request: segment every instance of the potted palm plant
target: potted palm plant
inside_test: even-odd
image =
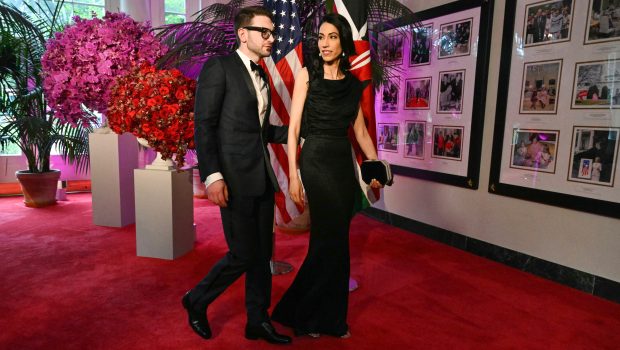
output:
[[[53,112],[48,106],[43,90],[43,80],[41,74],[41,58],[45,50],[46,40],[62,29],[67,22],[61,21],[61,9],[63,1],[57,3],[41,2],[26,3],[24,12],[0,0],[0,64],[0,121],[0,149],[5,150],[11,145],[17,145],[27,160],[28,169],[17,171],[16,176],[22,187],[27,207],[41,207],[55,204],[57,182],[61,172],[50,168],[50,157],[54,149],[58,152],[64,161],[74,165],[77,171],[86,171],[88,167],[88,133],[93,129],[87,125],[72,125],[63,122],[53,116]]]

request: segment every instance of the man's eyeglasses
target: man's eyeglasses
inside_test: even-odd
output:
[[[242,28],[253,31],[257,31],[261,33],[261,37],[265,40],[269,39],[270,36],[273,36],[276,41],[278,37],[277,34],[273,31],[267,28],[262,27],[250,26],[246,26]]]

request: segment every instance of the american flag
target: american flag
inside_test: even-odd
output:
[[[264,0],[264,7],[271,11],[273,15],[278,38],[274,43],[271,56],[264,59],[263,64],[271,78],[272,106],[270,117],[270,122],[275,125],[288,125],[295,77],[303,65],[302,47],[301,43],[302,35],[298,13],[298,7],[295,0]],[[285,146],[278,144],[270,144],[270,150],[273,167],[282,191],[276,194],[276,224],[287,223],[302,213],[302,208],[298,207],[288,196],[288,159]]]

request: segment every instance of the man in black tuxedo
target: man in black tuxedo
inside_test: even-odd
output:
[[[536,15],[534,19],[534,25],[535,35],[534,42],[540,42],[544,41],[545,37],[546,24],[547,18],[546,13],[540,8],[539,8]]]
[[[271,13],[260,7],[248,7],[240,10],[235,19],[235,31],[237,35],[238,49],[228,56],[211,58],[205,63],[199,76],[196,93],[195,116],[195,141],[201,180],[206,183],[208,199],[220,207],[223,229],[229,250],[224,257],[215,264],[205,278],[183,297],[182,302],[188,313],[191,328],[206,340],[212,336],[206,315],[207,307],[230,285],[245,272],[246,276],[246,298],[247,320],[245,335],[248,339],[264,339],[272,343],[291,343],[291,338],[277,333],[271,323],[267,311],[270,305],[271,293],[271,275],[269,262],[272,254],[272,242],[275,192],[280,190],[271,165],[267,148],[268,142],[285,143],[287,139],[288,127],[269,125],[269,114],[271,106],[268,78],[257,64],[260,59],[270,55],[274,39],[274,26]]]

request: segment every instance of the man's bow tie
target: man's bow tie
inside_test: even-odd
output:
[[[258,71],[259,75],[264,79],[266,80],[265,72],[262,67],[251,60],[250,62],[251,70],[254,71]]]

